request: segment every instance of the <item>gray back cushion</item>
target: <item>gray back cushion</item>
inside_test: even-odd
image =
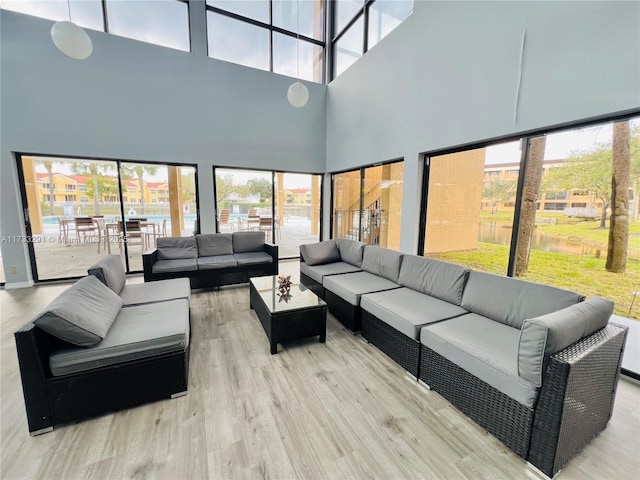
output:
[[[93,275],[89,275],[80,280],[63,292],[46,307],[33,322],[37,326],[52,335],[74,345],[86,347],[94,346],[104,338],[115,320],[123,303],[122,299]]]
[[[126,275],[122,261],[119,255],[108,255],[103,257],[96,263],[88,269],[88,274],[95,276],[104,284],[117,294],[120,294],[126,283]]]
[[[525,319],[532,318],[550,313],[580,302],[584,300],[584,296],[574,292],[557,288],[525,281],[509,277],[474,271],[471,271],[463,294],[461,306],[467,310],[511,326],[520,329]]]
[[[365,244],[358,241],[345,238],[338,238],[337,243],[338,249],[340,253],[341,260],[352,265],[362,268],[363,255]]]
[[[233,255],[232,237],[231,234],[200,234],[196,236],[198,252],[198,257],[226,255]]]
[[[196,259],[198,256],[198,251],[195,237],[162,237],[157,239],[158,259],[163,260],[188,259]]]
[[[397,283],[398,279],[403,255],[399,252],[375,246],[365,245],[364,250],[362,265],[363,270],[376,275],[380,276]]]
[[[574,343],[606,326],[613,312],[614,303],[601,297],[591,297],[585,301],[554,312],[524,321],[520,335],[518,351],[518,372],[520,376],[536,384],[541,386],[544,362],[549,356],[562,350]]]
[[[460,305],[465,285],[469,274],[469,270],[461,266],[441,261],[413,255],[404,255],[399,276],[399,284],[456,305]]]
[[[234,232],[232,235],[233,253],[240,253],[251,252],[264,251],[265,236],[265,232]]]
[[[340,253],[335,240],[329,240],[312,244],[300,245],[300,252],[305,263],[310,266],[339,262],[341,261]]]

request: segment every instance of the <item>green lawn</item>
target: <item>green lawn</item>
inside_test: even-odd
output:
[[[640,294],[629,313],[634,291],[640,291],[640,263],[629,262],[626,274],[616,274],[605,271],[605,257],[599,258],[584,256],[560,254],[534,250],[531,254],[529,272],[521,278],[531,281],[576,291],[588,296],[598,295],[615,301],[615,314],[640,320]],[[477,250],[431,254],[430,257],[464,265],[470,268],[504,275],[507,271],[509,247],[495,244],[479,243]]]

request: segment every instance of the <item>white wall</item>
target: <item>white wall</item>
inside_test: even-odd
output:
[[[623,111],[640,107],[640,2],[489,2],[426,1],[416,0],[413,14],[393,32],[329,85],[327,105],[327,171],[337,171],[405,156],[405,174],[401,248],[404,252],[416,252],[420,186],[420,153]],[[526,41],[522,57],[522,38],[526,29]],[[521,74],[519,103],[516,97]]]
[[[1,234],[7,236],[24,234],[24,229],[16,180],[16,165],[12,152],[19,152],[129,160],[196,163],[198,167],[202,232],[212,232],[215,228],[212,165],[275,169],[316,173],[325,172],[326,151],[326,86],[308,83],[310,98],[308,105],[301,109],[293,108],[286,99],[287,89],[293,79],[212,59],[206,57],[206,39],[203,2],[192,2],[191,22],[194,40],[191,54],[89,30],[94,46],[93,56],[84,61],[73,60],[60,53],[53,44],[49,33],[52,21],[0,10],[1,76],[0,172],[1,178]],[[24,245],[2,244],[7,284],[29,282],[28,259]],[[19,274],[9,275],[8,264],[18,265]]]

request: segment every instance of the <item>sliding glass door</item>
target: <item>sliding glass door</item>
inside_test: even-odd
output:
[[[395,250],[399,250],[402,207],[404,164],[403,160],[332,175],[333,177],[333,225],[332,238],[348,238],[358,240],[367,244],[376,245]]]
[[[279,258],[298,258],[300,244],[319,242],[321,193],[321,175],[228,168],[214,168],[217,226],[217,232],[256,231],[264,231],[266,242],[279,244]]]
[[[192,235],[197,228],[196,168],[192,166],[141,163],[137,164],[116,161],[20,155],[18,159],[26,227],[29,240],[33,278],[37,281],[72,278],[86,275],[88,268],[103,254],[119,254],[128,272],[142,271],[142,251],[155,247],[158,237]]]

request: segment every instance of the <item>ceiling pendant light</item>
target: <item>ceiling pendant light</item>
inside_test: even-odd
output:
[[[297,12],[296,10],[297,20],[296,39],[297,67],[296,82],[290,85],[287,92],[287,97],[290,104],[295,107],[298,108],[304,107],[307,103],[309,98],[309,93],[307,87],[299,81],[299,0],[297,0],[296,3]]]
[[[91,39],[83,29],[71,21],[70,0],[67,0],[68,8],[69,21],[59,21],[54,24],[51,29],[51,34],[52,40],[55,45],[61,52],[70,57],[75,59],[82,60],[87,58],[92,54],[93,48]]]

